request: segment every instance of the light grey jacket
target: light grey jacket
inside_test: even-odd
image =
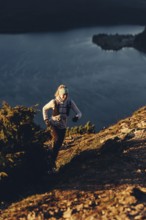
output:
[[[74,111],[76,116],[80,119],[82,116],[82,114],[73,100],[68,98],[63,102],[61,101],[59,97],[56,98],[56,99],[59,103],[61,107],[59,109],[59,115],[53,116],[53,114],[49,120],[52,125],[56,126],[61,129],[63,129],[67,127],[67,119],[68,117],[66,113],[66,107],[69,100],[70,100],[71,104],[70,108]],[[48,111],[52,109],[53,111],[55,108],[55,99],[53,99],[45,105],[42,110],[43,115],[43,119],[45,120],[48,119]]]

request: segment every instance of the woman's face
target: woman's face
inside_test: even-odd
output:
[[[59,95],[62,101],[65,101],[67,99],[68,95],[66,92],[65,94],[61,94]]]

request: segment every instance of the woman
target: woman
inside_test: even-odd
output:
[[[52,160],[51,169],[55,169],[56,167],[55,162],[58,155],[59,150],[61,147],[64,140],[66,131],[67,123],[67,119],[69,115],[70,109],[71,109],[75,112],[75,116],[72,119],[73,122],[77,122],[81,117],[82,115],[80,111],[73,100],[69,98],[68,88],[64,85],[60,85],[57,90],[55,94],[55,99],[53,99],[43,107],[43,118],[47,127],[51,127],[51,133],[53,137],[53,143],[52,156]],[[48,119],[48,112],[51,108],[53,110],[52,115],[50,119]]]

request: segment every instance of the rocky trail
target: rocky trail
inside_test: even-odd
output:
[[[8,208],[1,209],[0,216],[0,220],[53,220],[57,219],[80,220],[138,220],[146,219],[146,106],[137,111],[130,117],[120,121],[116,124],[109,127],[95,134],[87,134],[75,136],[65,142],[59,154],[58,161],[57,160],[58,173],[49,177],[45,176],[38,188],[39,190],[34,194],[11,204]]]

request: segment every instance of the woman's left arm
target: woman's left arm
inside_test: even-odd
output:
[[[76,118],[77,116],[79,120],[82,116],[82,113],[81,112],[73,100],[71,100],[71,108],[76,114]]]

